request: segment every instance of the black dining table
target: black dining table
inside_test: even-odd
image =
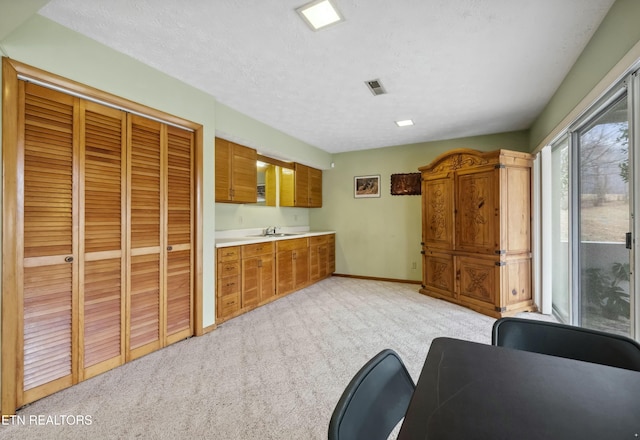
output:
[[[552,356],[449,338],[435,338],[432,343],[398,436],[398,440],[449,439],[461,440],[474,439],[511,439],[515,440],[538,439],[584,440],[589,439],[640,439],[640,372]]]

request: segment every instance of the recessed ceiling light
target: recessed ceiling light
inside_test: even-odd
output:
[[[403,120],[395,121],[396,125],[399,127],[411,126],[414,125],[414,122],[410,119],[406,120]]]
[[[313,30],[318,30],[324,27],[344,20],[340,13],[330,0],[315,0],[296,9],[298,13]]]

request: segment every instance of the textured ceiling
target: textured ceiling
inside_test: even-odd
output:
[[[213,95],[219,102],[310,144],[333,153],[525,129],[529,127],[547,103],[615,0],[334,0],[347,21],[313,33],[294,11],[307,0],[50,0],[40,14]],[[379,78],[388,94],[374,97],[363,82]],[[412,118],[416,125],[399,129],[393,121]]]

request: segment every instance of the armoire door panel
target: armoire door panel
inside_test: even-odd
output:
[[[498,220],[495,196],[496,191],[494,170],[464,174],[460,173],[457,184],[457,193],[456,234],[455,245],[456,249],[486,252],[490,253],[498,248],[495,235],[495,225]]]
[[[453,249],[454,225],[454,186],[453,175],[448,174],[439,174],[424,180],[422,184],[422,189],[426,201],[423,205],[423,241],[429,248],[433,247],[443,249]]]

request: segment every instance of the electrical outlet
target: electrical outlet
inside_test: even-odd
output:
[[[239,216],[238,220],[239,224],[242,224],[243,222],[243,217],[241,216]]]
[[[416,270],[417,268],[417,264],[415,261],[413,262],[412,263],[411,269]]]

